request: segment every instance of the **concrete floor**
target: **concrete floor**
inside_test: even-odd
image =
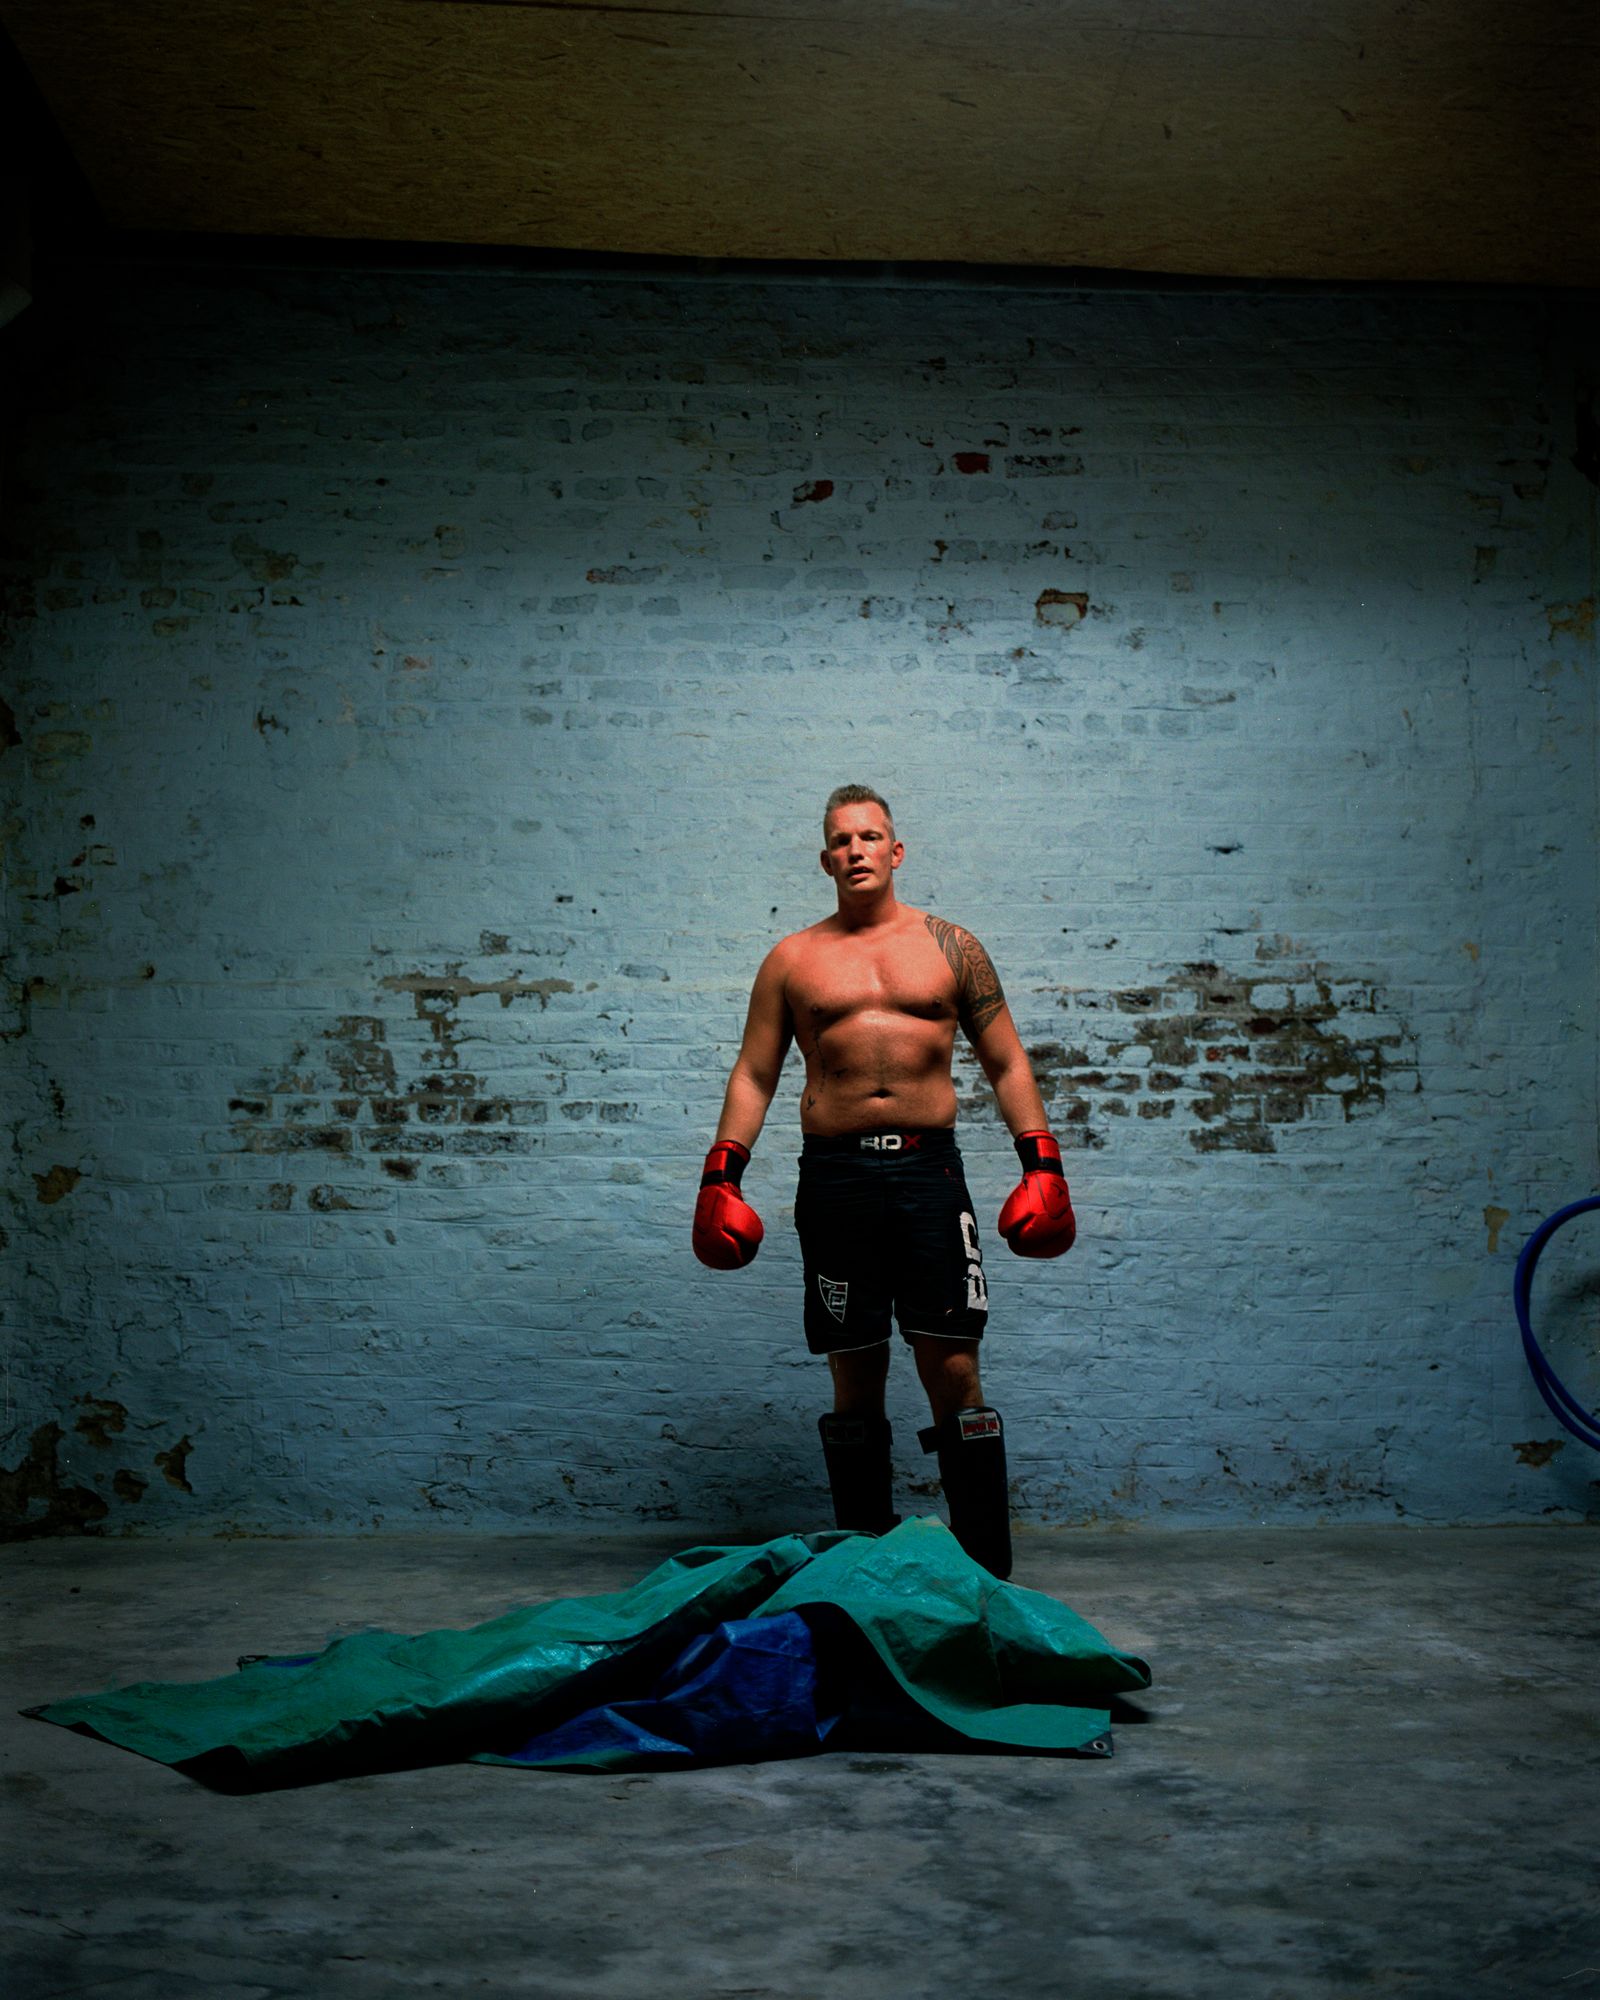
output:
[[[251,1797],[215,1796],[164,1766],[14,1714],[18,1706],[143,1678],[202,1678],[231,1670],[237,1654],[314,1647],[344,1629],[465,1624],[539,1597],[618,1587],[679,1544],[666,1536],[161,1542],[71,1540],[14,1547],[6,1561],[3,1761],[8,2000],[71,1994],[117,2000],[253,2000],[269,1994],[367,2000],[425,1992],[594,1996],[884,1996],[1093,1995],[1118,2000],[1393,1994],[1424,2000],[1600,1995],[1600,1534],[1556,1526],[1468,1530],[1022,1531],[1016,1580],[1062,1597],[1156,1671],[1140,1718],[1118,1722],[1111,1761],[852,1754],[684,1773],[599,1777],[455,1765]]]

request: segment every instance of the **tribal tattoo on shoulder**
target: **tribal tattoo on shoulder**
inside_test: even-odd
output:
[[[995,967],[982,944],[967,930],[928,913],[923,920],[954,974],[957,986],[959,1019],[969,1038],[980,1034],[1006,1003]]]

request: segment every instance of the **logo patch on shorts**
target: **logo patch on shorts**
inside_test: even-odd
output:
[[[841,1324],[845,1322],[848,1291],[848,1282],[833,1280],[818,1274],[817,1282],[824,1303],[831,1315]]]

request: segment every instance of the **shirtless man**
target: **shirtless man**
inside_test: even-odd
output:
[[[987,1293],[974,1215],[955,1141],[954,1032],[961,1027],[989,1080],[1025,1171],[1000,1213],[999,1232],[1018,1255],[1054,1257],[1070,1248],[1076,1231],[1058,1148],[991,959],[970,931],[897,902],[893,878],[905,855],[886,802],[868,787],[847,784],[827,799],[821,866],[836,888],[836,913],[778,943],[760,966],[697,1203],[692,1241],[698,1258],[715,1269],[736,1269],[753,1259],[765,1232],[739,1186],[793,1040],[805,1058],[800,1175],[795,1214],[805,1269],[804,1329],[810,1350],[829,1358],[835,1407],[818,1421],[838,1526],[881,1532],[892,1525],[891,1430],[883,1410],[892,1311],[913,1353],[934,1421],[918,1440],[937,1455],[954,1533],[969,1555],[1003,1578],[1012,1567],[1001,1417],[983,1401],[977,1355],[987,1316]]]

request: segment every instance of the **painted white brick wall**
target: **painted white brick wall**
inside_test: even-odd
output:
[[[7,1380],[1,1497],[13,1530],[681,1521],[687,1532],[753,1533],[825,1518],[814,1422],[826,1381],[799,1338],[796,1057],[745,1182],[770,1228],[754,1267],[718,1277],[692,1260],[687,1221],[753,971],[768,943],[830,907],[815,859],[821,798],[842,779],[882,787],[909,846],[901,893],[978,931],[995,957],[1069,1152],[1082,1240],[1061,1264],[1015,1261],[991,1234],[987,1387],[1008,1420],[1017,1509],[1032,1520],[1489,1519],[1595,1512],[1597,1466],[1548,1416],[1523,1368],[1508,1301],[1512,1260],[1533,1225],[1596,1183],[1594,489],[1574,420],[1573,326],[1530,299],[264,273],[133,281],[111,309],[32,328],[19,446],[6,470],[4,751]],[[1579,1393],[1600,1396],[1582,1286],[1598,1255],[1579,1225],[1550,1252],[1551,1347]],[[1006,1136],[967,1060],[961,1132],[985,1231],[1016,1173]],[[932,1504],[906,1357],[891,1391],[907,1510]]]

